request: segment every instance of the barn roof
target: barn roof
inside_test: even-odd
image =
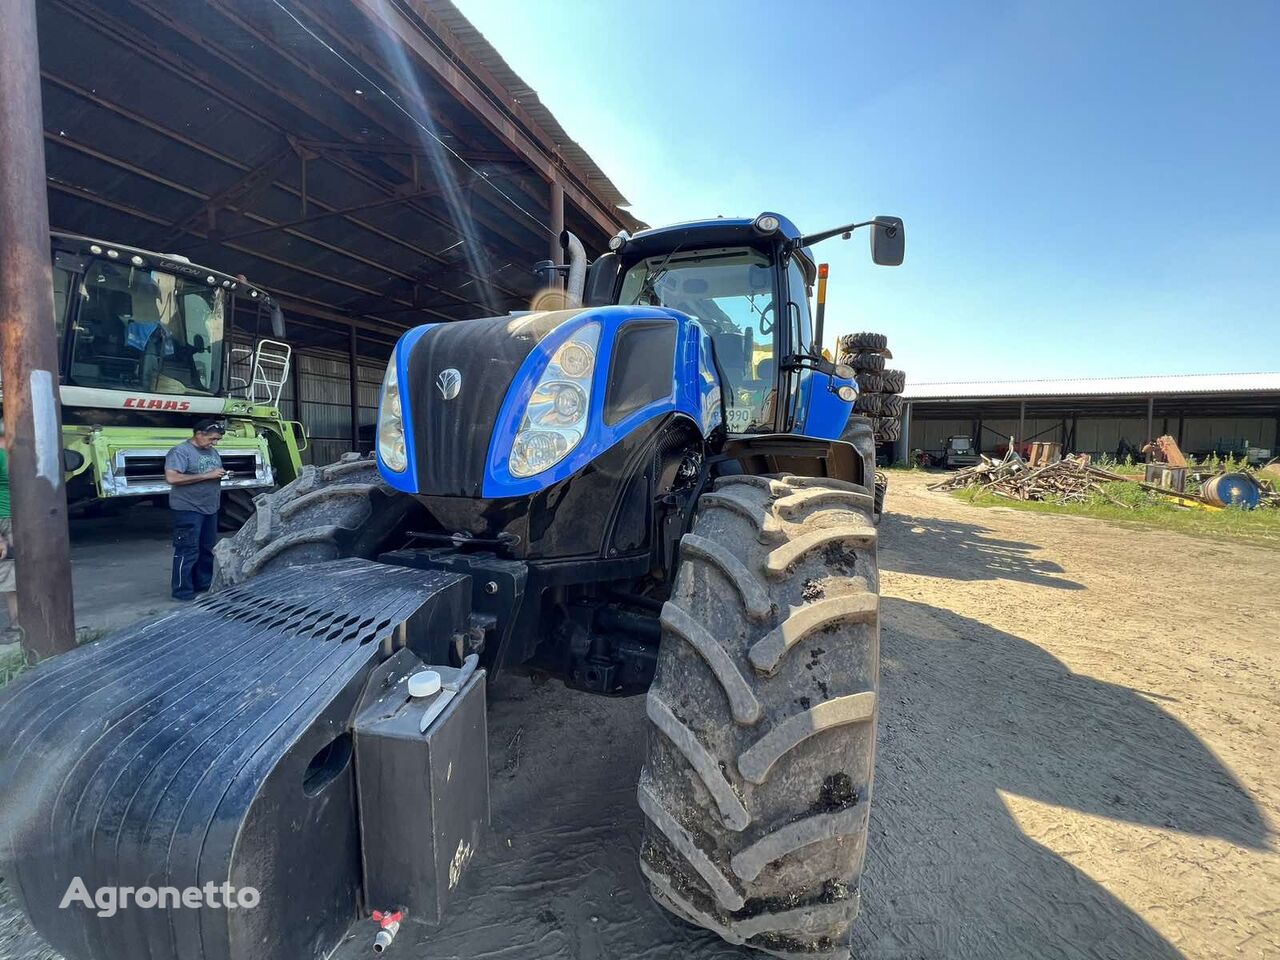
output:
[[[903,396],[907,400],[1078,397],[1169,397],[1183,395],[1280,393],[1280,373],[1229,373],[1179,375],[1052,379],[1038,379],[907,383]]]

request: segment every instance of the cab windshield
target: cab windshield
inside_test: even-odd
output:
[[[633,264],[625,273],[618,303],[661,306],[676,309],[698,320],[714,340],[717,359],[729,389],[724,390],[729,433],[771,431],[774,427],[776,373],[774,328],[776,317],[773,272],[770,257],[751,248],[716,248],[656,256]]]
[[[102,259],[90,261],[73,289],[66,293],[79,301],[73,326],[69,380],[76,385],[164,394],[213,395],[221,391],[227,294],[224,290],[168,273]]]

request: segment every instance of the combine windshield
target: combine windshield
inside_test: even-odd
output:
[[[90,261],[78,282],[66,295],[77,300],[71,336],[69,380],[76,385],[163,394],[214,395],[221,391],[227,295],[224,290],[168,273],[102,259]]]
[[[672,307],[697,319],[713,338],[720,367],[728,383],[725,395],[729,433],[769,431],[774,427],[776,372],[774,327],[776,318],[773,273],[769,257],[750,248],[719,248],[656,256],[632,265],[624,276],[619,303]]]

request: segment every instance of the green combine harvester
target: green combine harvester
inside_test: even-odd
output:
[[[227,432],[219,448],[230,475],[224,482],[223,528],[236,529],[253,513],[253,497],[298,477],[306,438],[300,423],[283,420],[277,404],[290,370],[291,348],[284,342],[282,313],[266,292],[239,278],[191,262],[184,257],[63,233],[52,235],[53,280],[63,420],[64,465],[70,509],[85,513],[168,493],[163,461],[166,451],[190,436],[194,421],[211,416],[225,417]]]

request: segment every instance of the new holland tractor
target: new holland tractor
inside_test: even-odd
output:
[[[40,666],[0,698],[0,870],[36,927],[72,960],[234,960],[326,957],[356,923],[378,950],[389,949],[402,924],[437,922],[482,842],[488,811],[485,681],[505,671],[552,675],[580,691],[646,697],[648,751],[636,794],[647,825],[638,868],[662,907],[733,942],[785,957],[847,957],[866,848],[875,751],[879,633],[872,423],[854,415],[854,371],[824,359],[810,311],[814,242],[868,227],[877,264],[903,261],[903,223],[887,216],[805,237],[786,218],[768,212],[752,219],[714,219],[618,236],[588,268],[577,241],[565,235],[570,308],[416,327],[401,338],[385,371],[374,455],[304,469],[293,483],[257,498],[255,518],[218,548],[217,590],[189,607]],[[102,887],[145,893],[154,909],[93,910],[80,902]],[[251,887],[253,909],[221,909],[199,899],[212,886],[229,902]]]

